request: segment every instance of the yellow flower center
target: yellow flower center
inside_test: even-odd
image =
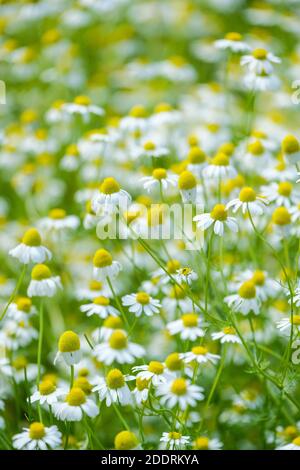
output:
[[[78,376],[81,377],[85,377],[89,375],[89,373],[90,373],[88,368],[83,368],[78,371]]]
[[[39,385],[39,391],[41,395],[48,395],[55,391],[56,388],[54,384],[49,380],[43,380]]]
[[[240,33],[234,32],[230,32],[225,35],[225,39],[232,41],[241,41],[242,37]]]
[[[194,147],[192,146],[197,146],[198,144],[198,137],[194,134],[190,134],[187,139],[188,141],[189,146]]]
[[[29,430],[29,435],[31,439],[36,440],[42,439],[45,435],[45,429],[43,424],[39,422],[34,422],[30,425]]]
[[[74,332],[69,330],[70,331],[65,331],[60,337],[59,339],[58,346],[59,351],[63,353],[68,352],[72,352],[76,351],[80,349],[80,340],[78,335]]]
[[[31,274],[31,278],[34,280],[39,281],[50,278],[51,276],[51,272],[47,265],[41,264],[39,264],[33,267]]]
[[[62,219],[66,217],[66,211],[64,209],[56,208],[51,210],[50,209],[49,216],[50,218],[55,219]]]
[[[225,221],[227,218],[227,211],[224,205],[222,204],[217,204],[213,209],[210,214],[212,219],[220,221]]]
[[[125,381],[124,377],[122,373],[119,369],[113,369],[107,374],[106,379],[107,384],[109,388],[113,389],[117,389],[122,387],[125,385]]]
[[[240,201],[248,203],[248,202],[252,202],[255,201],[256,197],[256,192],[250,187],[245,187],[240,191],[239,196]]]
[[[198,324],[198,315],[193,313],[188,313],[183,315],[182,315],[181,319],[184,326],[185,327],[189,328],[190,327],[196,327]]]
[[[89,97],[82,95],[75,97],[74,102],[76,104],[80,105],[87,106],[91,104],[91,101]]]
[[[177,371],[181,369],[182,365],[182,361],[180,358],[180,357],[179,353],[175,352],[176,353],[172,353],[166,358],[165,362],[168,369],[172,371]]]
[[[149,140],[150,141],[146,141],[143,145],[144,150],[147,151],[152,151],[156,149],[156,146],[154,142]]]
[[[33,247],[40,246],[41,244],[41,237],[39,233],[35,228],[30,228],[32,229],[27,230],[24,235],[22,239],[22,241],[25,245]]]
[[[293,324],[298,325],[300,325],[300,315],[293,315]]]
[[[219,166],[228,166],[229,164],[229,156],[224,153],[220,152],[212,158],[211,163],[212,165]]]
[[[75,388],[79,388],[87,395],[89,395],[90,394],[92,390],[92,386],[89,382],[87,378],[83,376],[79,376],[74,382],[74,386]]]
[[[261,48],[255,48],[252,53],[253,57],[257,59],[258,60],[265,60],[267,57],[268,52],[265,49]]]
[[[93,301],[94,304],[101,306],[107,306],[111,303],[110,302],[109,298],[102,296],[100,296],[96,298]]]
[[[148,371],[156,375],[160,375],[163,373],[164,369],[164,365],[161,363],[157,361],[151,361],[148,366]]]
[[[205,153],[202,149],[197,146],[193,146],[190,150],[187,157],[190,163],[193,164],[200,164],[206,161],[206,155]]]
[[[289,197],[292,191],[293,187],[293,185],[289,182],[280,182],[278,186],[278,193],[283,196],[288,197]]]
[[[122,431],[116,435],[114,442],[116,451],[117,450],[130,450],[136,448],[138,444],[138,441],[134,433],[133,433],[129,431]]]
[[[274,224],[282,226],[290,224],[291,220],[291,218],[290,214],[286,208],[284,207],[277,207],[274,211],[272,215],[272,220]]]
[[[145,292],[138,292],[136,295],[136,301],[141,304],[144,305],[149,304],[150,300],[150,296]]]
[[[181,269],[180,272],[183,276],[187,276],[186,277],[192,273],[192,269],[188,267],[185,267]]]
[[[197,346],[192,348],[192,353],[196,355],[206,355],[208,353],[208,349],[204,347],[200,346]]]
[[[300,447],[300,436],[296,437],[295,439],[293,439],[292,443],[297,446]]]
[[[284,153],[288,154],[292,154],[298,152],[300,148],[299,142],[295,136],[291,135],[286,135],[288,136],[285,136],[282,142],[282,149]]]
[[[13,366],[16,370],[20,370],[24,369],[27,365],[28,363],[27,359],[23,356],[19,356],[14,360],[12,364]]]
[[[180,286],[177,285],[173,285],[170,293],[170,297],[177,300],[183,299],[187,296],[186,295],[185,289]]]
[[[169,259],[167,263],[166,268],[168,272],[168,273],[173,274],[180,268],[180,261],[179,261],[175,259]]]
[[[159,103],[159,104],[155,106],[154,112],[156,113],[167,112],[171,111],[172,109],[171,105],[168,103]]]
[[[79,406],[85,403],[86,401],[86,397],[84,392],[81,388],[77,387],[73,387],[69,392],[66,398],[66,402],[71,406]]]
[[[100,187],[100,192],[110,195],[111,194],[116,193],[120,191],[120,186],[116,180],[112,177],[108,177],[104,179]]]
[[[157,168],[153,170],[152,175],[154,179],[161,180],[166,178],[167,177],[167,173],[166,169],[162,168]]]
[[[265,281],[265,277],[266,277],[263,271],[255,271],[252,277],[252,281],[253,281],[255,285],[262,286],[264,285]]]
[[[247,281],[243,283],[239,289],[238,292],[240,296],[241,297],[245,299],[250,299],[255,298],[256,292],[256,290],[254,282],[250,281]]]
[[[91,282],[90,280],[89,286],[90,290],[101,290],[102,288],[102,283],[96,280],[92,280]]]
[[[109,344],[112,349],[114,349],[118,350],[125,349],[127,346],[128,342],[126,334],[122,331],[120,330],[116,330],[118,331],[113,332],[111,336],[110,335]]]
[[[264,152],[264,147],[261,141],[257,140],[253,142],[251,142],[248,146],[248,150],[252,155],[259,156],[263,154]]]
[[[140,378],[142,377],[137,377],[136,380],[136,387],[138,391],[141,391],[148,388],[149,384],[149,381],[145,379]]]
[[[77,146],[74,144],[69,145],[66,149],[66,154],[70,156],[77,156],[79,154]]]
[[[180,190],[190,190],[196,187],[197,183],[195,176],[190,172],[188,171],[183,171],[180,175],[179,177],[178,184]]]
[[[17,308],[18,310],[23,311],[28,313],[30,311],[32,304],[32,300],[26,297],[20,297],[16,302]]]
[[[112,329],[119,329],[122,327],[123,323],[121,318],[119,317],[110,316],[106,318],[103,324],[104,327]]]
[[[111,254],[106,250],[104,249],[100,249],[96,251],[96,252],[93,259],[93,263],[95,267],[100,268],[106,267],[111,265],[113,261],[112,258]]]
[[[194,447],[198,450],[207,450],[209,446],[209,438],[205,437],[206,436],[201,436],[196,439]]]
[[[233,328],[234,327],[228,326],[223,328],[223,332],[227,335],[235,335],[236,333],[235,329]]]
[[[129,114],[131,117],[140,118],[144,118],[146,115],[146,111],[144,107],[140,105],[135,105],[137,106],[132,107]]]
[[[176,378],[172,383],[171,388],[171,392],[176,395],[181,396],[186,394],[187,390],[187,383],[185,379],[181,378]]]
[[[168,436],[170,440],[171,439],[176,440],[180,439],[182,435],[180,433],[176,432],[169,432]]]
[[[288,426],[284,429],[283,434],[288,437],[296,437],[298,433],[296,426],[291,426],[293,425],[289,426]]]

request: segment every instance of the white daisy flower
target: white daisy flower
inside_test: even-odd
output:
[[[219,332],[212,333],[212,338],[215,342],[215,340],[220,340],[221,344],[228,343],[236,343],[241,344],[241,340],[240,339],[236,333],[236,330],[232,327],[230,326],[226,326],[228,327],[223,328],[223,330]]]
[[[91,202],[91,206],[96,215],[100,215],[104,212],[105,213],[112,213],[117,211],[121,207],[122,209],[126,208],[131,200],[130,194],[126,191],[120,188],[120,186],[116,180],[112,177],[106,177],[103,181],[98,192],[93,198]]]
[[[165,383],[172,378],[173,375],[167,370],[165,364],[158,361],[151,361],[148,365],[138,366],[133,367],[132,371],[135,373],[137,372],[137,379],[144,380],[154,385],[155,387],[163,383]]]
[[[27,320],[13,321],[15,320],[7,320],[4,325],[0,333],[0,343],[9,350],[17,350],[21,347],[24,347],[30,344],[33,340],[38,338],[38,334],[37,330],[30,325]]]
[[[80,162],[79,152],[78,149],[77,145],[72,144],[67,147],[65,155],[61,159],[59,164],[62,169],[69,172],[77,170],[79,166]]]
[[[140,377],[136,376],[136,385],[132,393],[133,393],[136,404],[140,406],[141,405],[147,401],[149,393],[149,381]]]
[[[132,402],[131,391],[126,383],[127,377],[123,375],[119,369],[113,369],[108,372],[105,378],[99,377],[94,381],[94,386],[92,390],[94,392],[98,392],[101,401],[106,400],[106,406],[110,407],[112,403],[116,403],[120,405],[125,406],[133,403]]]
[[[268,277],[268,273],[265,271],[257,270],[255,271],[247,270],[240,274],[236,279],[241,283],[249,280],[253,282],[255,286],[257,292],[257,296],[263,301],[273,297],[277,294],[280,289],[279,283],[273,280]]]
[[[32,305],[32,302],[30,298],[26,297],[19,297],[16,301],[10,304],[7,311],[7,318],[10,318],[18,322],[23,320],[25,321],[34,316],[37,312],[36,308]]]
[[[165,147],[159,146],[154,142],[151,140],[147,140],[142,143],[142,148],[137,150],[134,154],[135,157],[140,157],[144,156],[150,158],[158,158],[166,156],[169,154],[169,150]]]
[[[108,296],[110,291],[109,290],[107,285],[99,281],[93,279],[89,283],[87,287],[81,287],[81,283],[76,290],[76,298],[79,300],[93,300],[97,297],[101,297],[102,296],[106,297]]]
[[[46,379],[39,383],[38,389],[34,391],[30,398],[30,402],[33,403],[38,402],[42,405],[46,404],[50,406],[57,402],[59,397],[65,394],[67,392],[61,388],[57,388],[51,380]]]
[[[197,199],[197,183],[196,179],[194,175],[191,171],[184,171],[179,175],[178,184],[178,188],[179,188],[183,203],[195,203]]]
[[[107,297],[102,296],[94,298],[93,303],[88,303],[90,304],[82,305],[79,310],[86,313],[88,317],[95,314],[96,315],[103,319],[107,318],[109,315],[114,316],[118,316],[120,313],[117,309],[110,305],[110,299]]]
[[[299,452],[300,448],[300,436],[298,436],[290,443],[280,447],[277,447],[276,450],[291,450],[293,451],[298,450]]]
[[[175,431],[176,432],[165,432],[163,433],[161,439],[160,437],[160,442],[164,443],[164,448],[170,450],[179,450],[186,447],[190,442],[190,438],[189,436],[185,436],[180,433]]]
[[[204,178],[210,178],[219,181],[228,178],[234,178],[237,174],[236,170],[230,163],[229,156],[224,153],[220,152],[214,157],[213,157],[207,167],[204,168],[203,173]]]
[[[286,335],[290,335],[290,333],[292,325],[293,325],[293,331],[299,333],[300,331],[300,315],[294,314],[293,317],[286,317],[277,322],[276,325],[280,332],[282,332],[286,334]]]
[[[113,279],[117,276],[122,268],[119,262],[113,260],[111,255],[106,249],[100,249],[96,251],[93,259],[93,263],[94,267],[93,270],[93,274],[94,278],[100,281],[104,281],[108,279]]]
[[[207,157],[204,151],[199,147],[195,145],[190,148],[190,149],[187,156],[188,163],[187,168],[190,172],[199,178],[203,177],[202,176],[202,171],[207,165]]]
[[[71,422],[76,421],[81,421],[85,415],[91,418],[96,417],[99,413],[98,407],[93,400],[87,397],[82,389],[78,387],[74,387],[64,396],[65,400],[64,402],[57,402],[52,405],[53,413],[58,420]]]
[[[59,289],[62,289],[61,281],[59,276],[51,276],[51,272],[47,265],[42,264],[38,264],[32,269],[31,276],[31,280],[26,294],[30,297],[38,296],[36,297],[53,297]]]
[[[299,163],[300,159],[300,146],[299,141],[294,135],[288,134],[290,135],[286,135],[282,141],[281,146],[283,154],[288,162],[291,163],[295,164]]]
[[[216,40],[214,44],[217,49],[219,49],[228,50],[234,53],[245,53],[249,51],[250,51],[250,46],[243,41],[242,40],[242,35],[236,32],[230,32],[225,35],[224,39]]]
[[[148,121],[146,117],[146,112],[144,107],[140,105],[136,105],[130,110],[129,115],[121,119],[120,124],[120,129],[127,132],[131,133],[138,132],[144,132],[147,128],[149,126]]]
[[[280,86],[280,81],[278,77],[271,74],[267,74],[265,71],[259,74],[253,73],[248,73],[244,78],[244,83],[246,88],[253,91],[273,91],[277,90]]]
[[[211,439],[206,436],[200,436],[195,439],[195,440],[193,444],[193,449],[200,450],[220,450],[223,446],[222,442],[219,439],[215,438],[211,438]]]
[[[91,114],[94,114],[98,116],[103,116],[104,112],[103,108],[91,104],[91,100],[86,96],[77,96],[72,103],[66,103],[62,105],[62,110],[68,114],[78,114],[82,116],[87,121]]]
[[[176,271],[176,275],[174,276],[176,280],[179,284],[184,283],[188,283],[186,284],[191,285],[193,281],[198,279],[198,277],[197,273],[190,268],[188,267],[184,267],[182,268],[181,268]]]
[[[226,227],[230,230],[234,232],[238,232],[238,226],[235,218],[231,217],[228,217],[227,208],[222,204],[217,204],[210,213],[206,213],[195,216],[193,220],[197,222],[197,226],[204,231],[213,225],[213,229],[215,234],[219,236],[223,236],[224,232],[224,227]]]
[[[93,331],[92,336],[95,342],[99,343],[99,342],[103,341],[107,342],[114,331],[122,329],[123,325],[123,322],[121,318],[117,316],[108,316],[104,321],[102,327],[97,329]]]
[[[264,72],[270,75],[273,71],[273,64],[278,64],[282,61],[280,59],[271,53],[261,48],[257,48],[252,51],[251,55],[246,55],[241,58],[241,66],[248,66],[249,71],[257,74],[261,74]]]
[[[25,264],[34,263],[43,263],[46,259],[50,260],[52,256],[51,252],[45,247],[41,245],[41,237],[38,231],[34,228],[27,230],[22,239],[22,243],[18,245],[14,248],[9,251],[10,255],[18,259],[21,263]]]
[[[269,201],[274,203],[278,206],[283,206],[289,208],[294,204],[298,203],[300,199],[300,193],[293,189],[293,184],[287,181],[283,182],[276,183],[271,183],[267,186],[263,186],[261,189],[262,195],[264,197]]]
[[[78,335],[72,331],[68,330],[61,334],[58,344],[58,351],[54,360],[54,365],[58,360],[62,359],[67,365],[71,366],[80,362],[82,355],[80,348],[80,339]]]
[[[80,222],[79,217],[71,215],[69,216],[66,215],[66,211],[64,209],[56,208],[57,209],[52,209],[49,213],[48,217],[43,218],[39,221],[39,225],[42,230],[49,231],[62,231],[68,229],[74,230],[79,227]]]
[[[42,423],[38,422],[34,422],[30,424],[29,428],[23,428],[23,432],[20,433],[13,436],[13,447],[18,450],[42,450],[55,449],[62,445],[62,435],[56,426],[45,427]]]
[[[163,168],[155,168],[152,173],[152,176],[148,176],[141,178],[141,182],[143,186],[143,188],[150,192],[157,189],[161,188],[162,191],[167,191],[169,187],[176,187],[178,179],[177,175],[168,174],[167,170]]]
[[[242,214],[246,214],[249,209],[250,215],[262,215],[265,210],[265,206],[269,203],[263,197],[257,196],[256,192],[250,187],[245,187],[240,190],[239,197],[232,200],[226,205],[226,210],[232,208],[234,214],[240,209],[242,209]]]
[[[159,312],[161,305],[159,300],[153,298],[145,292],[137,292],[136,294],[132,294],[126,295],[122,298],[122,304],[127,307],[129,307],[129,311],[139,318],[143,313],[147,316],[151,316]]]
[[[244,282],[240,287],[237,294],[228,295],[224,300],[231,309],[236,312],[240,312],[246,315],[251,311],[258,315],[260,312],[261,301],[258,297],[256,289],[254,282],[249,280]]]
[[[186,410],[188,406],[192,407],[196,406],[197,402],[204,399],[203,388],[197,385],[191,384],[190,381],[180,377],[166,383],[160,384],[157,389],[157,394],[160,398],[161,404],[170,408],[173,408],[179,405],[181,410]]]
[[[186,363],[191,363],[189,362],[195,361],[199,364],[201,364],[211,362],[212,364],[216,364],[220,359],[220,356],[215,354],[209,353],[208,349],[206,347],[202,346],[194,346],[190,352],[184,353],[182,355],[183,358]]]
[[[171,322],[167,324],[167,329],[172,336],[178,334],[179,334],[181,339],[185,341],[186,340],[195,341],[199,337],[203,337],[205,333],[201,326],[204,326],[201,318],[197,314],[193,313],[187,313],[182,315],[180,319]]]
[[[111,365],[114,361],[120,364],[130,364],[134,362],[138,358],[142,357],[145,353],[144,348],[137,344],[129,342],[127,335],[124,331],[120,330],[115,330],[112,334],[107,342],[98,345],[94,347],[93,354],[97,359],[97,360],[107,365]]]

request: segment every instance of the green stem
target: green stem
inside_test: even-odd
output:
[[[38,367],[37,380],[37,387],[39,386],[41,373],[41,362],[42,350],[43,334],[44,324],[43,305],[43,301],[42,298],[40,303],[39,318],[39,335],[38,348],[37,363]]]
[[[27,265],[24,264],[23,268],[20,275],[19,279],[8,301],[8,302],[5,307],[1,314],[0,319],[0,321],[2,321],[10,305],[13,301],[15,297],[18,292],[21,285],[26,271]]]

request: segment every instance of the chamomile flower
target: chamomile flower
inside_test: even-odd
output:
[[[213,225],[213,229],[215,234],[219,236],[223,236],[225,227],[234,232],[238,232],[238,226],[235,218],[228,216],[228,212],[226,208],[223,204],[217,204],[210,213],[206,213],[195,216],[193,220],[197,222],[197,226],[204,231]]]
[[[93,197],[91,204],[92,209],[97,215],[103,213],[109,213],[114,212],[121,207],[126,207],[131,200],[130,194],[126,191],[122,189],[116,179],[112,177],[108,177],[103,180],[100,186],[98,193]]]
[[[133,433],[129,431],[122,431],[116,435],[114,441],[115,449],[118,450],[124,451],[125,450],[137,450],[140,448],[138,440],[134,433]]]
[[[96,315],[104,319],[108,317],[109,315],[114,316],[118,316],[120,313],[116,308],[110,305],[110,300],[108,297],[100,296],[93,299],[93,303],[86,304],[81,306],[80,310],[85,313],[88,317],[95,314]]]
[[[264,71],[260,73],[248,73],[244,78],[244,83],[246,88],[255,91],[273,91],[277,90],[280,86],[280,81],[278,77],[272,74],[268,74],[268,73]]]
[[[56,426],[45,427],[42,423],[38,422],[34,422],[30,424],[29,428],[23,428],[23,432],[20,433],[13,436],[13,447],[18,450],[42,450],[55,449],[61,446],[62,440],[62,435]]]
[[[66,103],[62,105],[62,110],[68,114],[77,114],[82,116],[85,120],[89,120],[90,115],[94,114],[101,117],[104,113],[104,111],[101,107],[91,104],[91,100],[86,96],[81,95],[76,97],[72,103]]]
[[[49,267],[43,264],[37,264],[32,270],[31,275],[31,279],[30,283],[28,287],[27,293],[29,297],[53,297],[62,286],[61,281],[59,276],[52,276]]]
[[[35,307],[35,306],[32,305],[32,301],[30,298],[26,297],[20,297],[16,299],[16,301],[10,304],[7,311],[7,318],[10,318],[16,321],[28,320],[28,318],[30,318],[35,315],[37,311]]]
[[[169,154],[169,150],[165,147],[159,146],[152,140],[145,140],[143,144],[141,149],[137,151],[137,156],[142,157],[140,156],[144,156],[150,158],[159,158],[167,156]]]
[[[283,445],[285,446],[277,447],[276,450],[291,450],[293,451],[298,450],[299,452],[300,448],[300,436],[295,437],[297,438],[292,439],[294,440],[289,444]]]
[[[133,367],[132,371],[135,373],[137,372],[137,378],[142,379],[140,380],[145,380],[149,383],[153,384],[154,386],[158,386],[160,383],[165,383],[172,378],[172,374],[166,370],[166,365],[158,361],[150,361],[149,365],[137,366]]]
[[[87,285],[87,287],[80,287],[81,283],[76,291],[76,298],[79,300],[93,300],[97,297],[101,297],[102,296],[107,297],[109,293],[109,291],[108,286],[104,283],[94,279],[92,279]]]
[[[97,328],[97,329],[93,331],[92,336],[94,340],[98,343],[102,341],[108,341],[110,337],[115,330],[121,330],[123,326],[123,322],[121,318],[117,316],[109,316],[104,320],[102,328]]]
[[[195,177],[192,172],[188,171],[183,171],[179,176],[178,185],[182,199],[183,203],[195,203],[197,198],[197,182]]]
[[[194,361],[200,364],[206,363],[211,362],[209,363],[215,364],[220,360],[220,356],[215,354],[210,353],[208,349],[206,347],[202,346],[194,346],[191,351],[183,354],[184,362],[189,363]]]
[[[280,332],[284,333],[288,335],[290,334],[291,328],[293,324],[293,330],[299,333],[300,331],[300,315],[294,314],[293,317],[286,317],[278,321],[276,325]]]
[[[185,410],[188,406],[192,407],[196,406],[197,402],[204,399],[203,388],[197,385],[192,384],[187,380],[181,377],[180,377],[162,384],[157,387],[157,394],[160,399],[162,405],[171,408],[173,408],[179,405],[180,409]]]
[[[294,135],[290,134],[287,134],[282,141],[281,146],[283,154],[287,160],[288,162],[296,164],[300,161],[300,146],[299,141]]]
[[[198,278],[198,276],[196,272],[192,269],[188,267],[185,267],[181,268],[176,271],[176,275],[174,276],[178,283],[186,283],[189,285],[191,285],[193,281],[197,280]]]
[[[129,115],[121,119],[120,125],[120,129],[123,131],[133,133],[140,133],[146,130],[148,126],[148,120],[146,116],[146,112],[145,108],[141,105],[136,105],[130,109]]]
[[[55,384],[50,379],[46,379],[39,383],[38,388],[30,397],[30,402],[33,403],[38,402],[42,405],[46,404],[51,406],[58,401],[59,397],[65,394],[65,390],[62,388],[57,388]]]
[[[276,230],[277,228],[277,233],[284,237],[286,236],[290,229],[291,219],[291,215],[288,209],[284,206],[280,206],[275,209],[272,214],[272,221],[275,226]]]
[[[233,213],[236,213],[240,208],[243,214],[247,214],[248,209],[251,215],[261,215],[264,213],[266,204],[269,202],[262,197],[257,195],[255,191],[250,187],[245,187],[241,189],[238,198],[232,200],[226,205],[226,209],[232,208]]]
[[[211,439],[206,436],[198,436],[193,443],[193,449],[200,450],[220,450],[223,446],[222,442],[219,439],[215,438],[211,438]]]
[[[241,65],[248,67],[249,71],[258,74],[265,73],[269,74],[273,72],[273,64],[278,64],[282,61],[280,59],[271,53],[262,48],[257,48],[252,51],[251,55],[244,55],[241,59]]]
[[[102,362],[107,365],[110,365],[114,362],[121,364],[130,364],[135,362],[136,358],[141,358],[145,353],[144,348],[137,344],[128,341],[127,335],[124,331],[120,330],[115,330],[111,335],[107,342],[101,343],[103,344],[96,345],[93,351],[93,355],[97,358],[98,361]]]
[[[132,393],[133,393],[135,402],[139,405],[139,406],[143,404],[147,401],[149,393],[149,380],[143,379],[141,377],[137,376],[136,378],[136,382],[135,387]]]
[[[107,250],[103,249],[98,249],[93,258],[93,275],[96,280],[103,281],[107,280],[107,278],[114,279],[119,273],[121,269],[121,264],[113,259],[111,255]]]
[[[239,288],[237,294],[233,294],[225,297],[224,301],[226,302],[229,307],[233,309],[233,311],[242,313],[242,314],[246,315],[251,312],[257,315],[260,313],[260,308],[261,302],[257,294],[256,287],[254,282],[249,280],[244,282]]]
[[[249,51],[251,47],[242,40],[242,36],[240,33],[234,32],[230,32],[225,35],[224,39],[222,39],[215,41],[215,47],[219,49],[228,50],[234,53],[245,53]]]
[[[152,298],[148,293],[140,291],[134,294],[125,295],[122,299],[122,305],[129,307],[129,311],[139,318],[143,313],[147,316],[151,316],[159,312],[161,305],[159,300]]]
[[[241,344],[241,341],[235,330],[232,326],[227,326],[223,328],[223,330],[218,332],[212,333],[212,339],[215,340],[220,340],[221,344],[230,343],[234,343]]]
[[[300,199],[300,193],[294,190],[292,182],[287,181],[282,181],[278,183],[272,183],[267,186],[263,186],[261,189],[262,196],[266,198],[269,201],[274,203],[278,206],[283,206],[289,208],[294,204],[296,204]]]
[[[125,381],[129,379],[121,373],[120,369],[113,369],[108,372],[105,378],[99,377],[94,381],[94,386],[92,390],[94,392],[98,392],[101,401],[105,400],[107,407],[111,406],[112,403],[116,403],[124,406],[132,404],[131,392]]]
[[[195,145],[191,147],[187,156],[188,163],[187,168],[190,172],[200,178],[201,178],[202,174],[202,170],[207,166],[207,157],[204,151],[199,147]]]
[[[228,178],[234,178],[237,174],[236,170],[230,163],[229,156],[224,153],[220,152],[212,158],[208,165],[203,171],[203,176],[206,178],[210,178],[217,181],[222,180]]]
[[[73,215],[67,216],[65,209],[56,208],[51,210],[48,215],[49,216],[44,218],[39,221],[39,225],[43,230],[51,232],[52,231],[63,231],[67,229],[75,230],[79,226],[80,222],[78,217]]]
[[[50,260],[52,256],[51,252],[47,248],[42,245],[41,237],[39,233],[34,227],[26,231],[22,239],[22,243],[16,246],[16,247],[9,251],[10,255],[18,259],[22,264],[37,263],[43,263],[46,259]]]
[[[72,422],[77,421],[81,421],[84,417],[86,415],[91,418],[96,417],[99,413],[98,407],[91,398],[88,398],[82,389],[78,387],[74,387],[67,393],[65,393],[63,402],[57,402],[52,405],[53,412],[55,417],[59,420]]]
[[[69,330],[60,335],[58,346],[58,351],[55,358],[54,363],[61,359],[69,366],[79,363],[81,359],[82,355],[80,348],[80,337],[74,332]]]
[[[143,188],[150,192],[153,190],[162,189],[162,191],[167,191],[171,187],[176,187],[177,182],[178,178],[177,175],[173,175],[167,172],[167,170],[163,168],[155,168],[152,173],[152,176],[148,176],[141,178],[141,182],[143,186]]]
[[[205,326],[201,318],[197,314],[193,313],[187,313],[182,315],[180,319],[171,322],[167,324],[167,328],[171,335],[179,334],[182,340],[187,340],[195,341],[199,337],[203,337],[205,333],[201,326]]]
[[[190,442],[190,438],[189,436],[185,436],[180,433],[176,431],[172,431],[174,432],[163,432],[161,439],[160,437],[160,442],[164,443],[164,448],[171,450],[184,449]]]

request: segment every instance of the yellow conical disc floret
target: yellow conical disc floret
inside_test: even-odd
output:
[[[141,304],[144,305],[145,305],[149,304],[150,300],[150,295],[145,292],[138,292],[136,295],[136,301]]]
[[[213,209],[210,214],[212,219],[220,221],[225,221],[227,218],[227,212],[226,207],[222,204],[217,204]]]
[[[41,244],[41,237],[37,229],[34,228],[30,228],[32,229],[27,230],[24,235],[22,239],[22,241],[25,245],[33,247],[42,245]]]
[[[192,146],[187,156],[189,163],[194,164],[200,164],[206,161],[206,155],[205,153],[201,148],[197,146]]]
[[[109,342],[110,347],[113,349],[119,350],[124,349],[128,346],[127,345],[128,342],[126,333],[125,333],[121,330],[115,330],[110,337]]]
[[[120,186],[116,180],[112,177],[108,177],[104,179],[100,187],[100,191],[105,194],[109,194],[108,195],[119,192],[120,190]]]
[[[114,329],[120,329],[123,325],[122,319],[120,317],[108,316],[104,321],[103,325],[105,328]]]
[[[265,60],[267,57],[268,53],[265,49],[261,48],[255,48],[252,53],[253,57],[254,57],[258,60]]]
[[[240,33],[234,32],[230,32],[225,35],[225,39],[232,41],[241,41],[242,39],[242,37]]]
[[[89,395],[92,391],[93,386],[92,386],[86,377],[82,376],[79,376],[74,382],[74,386],[75,388],[79,388],[87,395]]]
[[[255,298],[256,292],[256,290],[255,285],[253,281],[245,281],[240,287],[238,291],[238,292],[240,296],[241,297],[245,299],[250,299]]]
[[[209,446],[209,438],[208,438],[205,436],[199,436],[195,441],[194,445],[194,449],[199,450],[207,450]]]
[[[187,390],[187,383],[185,379],[181,378],[176,378],[172,383],[171,388],[171,392],[176,395],[181,396],[186,394]]]
[[[110,302],[109,298],[102,296],[98,296],[100,297],[96,297],[93,301],[94,304],[101,306],[107,306],[111,303]]]
[[[220,152],[216,155],[215,155],[211,161],[211,165],[212,164],[216,166],[228,166],[229,164],[229,156],[224,153]]]
[[[49,267],[44,264],[39,264],[33,267],[31,274],[31,278],[36,281],[39,281],[50,278],[51,276],[51,272],[49,268]]]
[[[186,313],[188,314],[183,314],[181,318],[184,327],[189,328],[196,327],[198,324],[198,315],[193,313]]]
[[[287,154],[292,154],[300,151],[300,145],[298,140],[295,136],[291,135],[286,135],[282,141],[282,151]]]
[[[148,366],[148,371],[156,375],[160,375],[163,373],[164,369],[164,365],[158,361],[151,361]]]
[[[48,395],[55,391],[56,388],[54,384],[49,380],[43,380],[38,386],[40,394],[43,395]]]
[[[179,353],[175,352],[173,353],[172,353],[166,358],[165,363],[168,369],[172,371],[178,371],[182,368],[183,362],[181,358],[180,357]]]
[[[180,190],[190,190],[196,187],[197,183],[195,176],[189,171],[184,171],[180,174],[178,182],[178,186]]]
[[[29,430],[29,437],[34,440],[38,440],[43,438],[45,435],[45,429],[43,424],[39,422],[34,422],[30,425]]]
[[[53,219],[62,219],[66,217],[66,211],[64,209],[56,208],[49,211],[49,217]]]
[[[86,396],[82,389],[78,387],[73,387],[68,394],[66,398],[66,402],[71,406],[79,406],[85,403],[86,401]]]
[[[125,381],[124,377],[122,373],[119,369],[113,369],[107,374],[106,379],[107,384],[109,388],[114,389],[122,388],[125,385]]]
[[[100,249],[96,251],[96,252],[93,259],[93,263],[95,267],[100,268],[106,267],[111,265],[113,261],[111,254],[106,250],[104,249]]]
[[[166,178],[167,177],[167,173],[166,169],[162,168],[157,168],[153,170],[152,174],[153,178],[159,180],[159,181]]]
[[[84,95],[80,95],[76,97],[75,96],[74,103],[84,106],[88,106],[92,103],[91,102],[90,98]]]
[[[240,191],[239,196],[240,201],[248,203],[251,202],[255,201],[256,197],[256,192],[250,187],[245,187]]]
[[[19,310],[28,313],[30,310],[32,306],[32,300],[27,297],[19,297],[16,302],[17,308]]]
[[[287,225],[291,223],[291,216],[288,210],[284,207],[277,207],[274,211],[272,215],[272,220],[274,224],[281,226]]]
[[[59,351],[63,353],[68,352],[72,352],[76,351],[80,349],[80,340],[78,335],[74,332],[69,330],[70,331],[65,331],[60,337],[59,339],[58,346]]]
[[[146,115],[146,111],[144,107],[145,106],[139,105],[135,105],[135,106],[131,108],[129,115],[136,118],[144,118]]]
[[[115,443],[115,449],[118,450],[130,450],[136,448],[138,445],[138,441],[134,433],[133,433],[129,431],[122,431],[115,436],[114,445]]]

